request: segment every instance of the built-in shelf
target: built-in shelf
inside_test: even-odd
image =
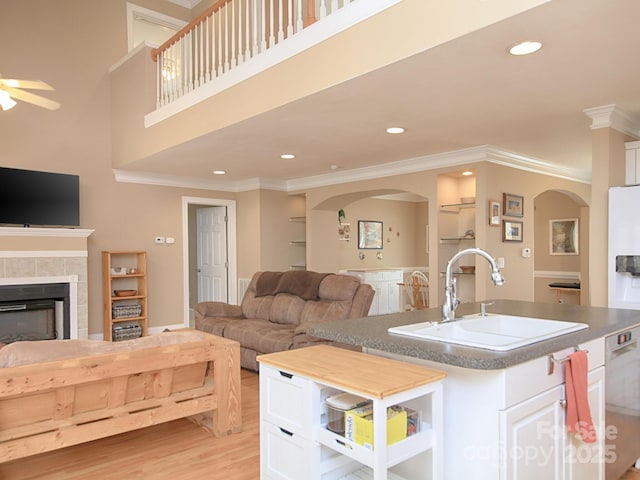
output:
[[[443,212],[453,212],[453,213],[457,212],[461,209],[475,208],[476,204],[475,202],[473,203],[462,203],[446,204],[440,205],[440,210]]]
[[[297,216],[293,217],[289,217],[289,222],[294,223],[305,223],[306,221],[306,217],[304,216]]]
[[[295,241],[290,241],[290,246],[306,246],[306,240],[297,240]]]
[[[461,236],[463,237],[449,237],[441,238],[440,241],[441,244],[446,244],[457,243],[463,241],[473,241],[475,240],[475,236],[471,237],[465,236]]]

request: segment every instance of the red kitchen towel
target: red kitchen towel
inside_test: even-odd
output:
[[[588,383],[587,379],[588,365],[588,358],[585,351],[577,351],[569,356],[569,358],[565,365],[566,397],[566,424],[569,432],[578,432],[583,442],[588,443],[594,443],[596,440],[596,434],[591,415],[588,399]]]

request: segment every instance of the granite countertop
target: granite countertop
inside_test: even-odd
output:
[[[310,330],[311,335],[339,342],[466,368],[487,370],[502,369],[537,358],[605,336],[640,324],[640,310],[611,309],[600,307],[591,307],[563,304],[539,303],[509,300],[495,300],[493,305],[487,308],[488,313],[496,313],[586,323],[590,328],[504,352],[500,352],[433,341],[422,340],[387,333],[387,328],[408,324],[439,320],[441,313],[440,307],[422,310],[320,323],[315,324]],[[457,311],[457,315],[468,315],[480,312],[480,303],[461,304]]]

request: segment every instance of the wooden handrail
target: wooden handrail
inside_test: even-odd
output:
[[[221,8],[225,5],[234,0],[218,0],[180,30],[161,45],[151,51],[152,60],[157,62],[157,59],[160,54],[184,36],[190,31],[194,29],[196,25],[200,24],[204,19]]]

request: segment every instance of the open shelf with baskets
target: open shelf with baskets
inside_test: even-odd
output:
[[[103,333],[104,339],[110,341],[125,340],[148,335],[147,296],[147,254],[143,251],[102,251],[103,300]]]

